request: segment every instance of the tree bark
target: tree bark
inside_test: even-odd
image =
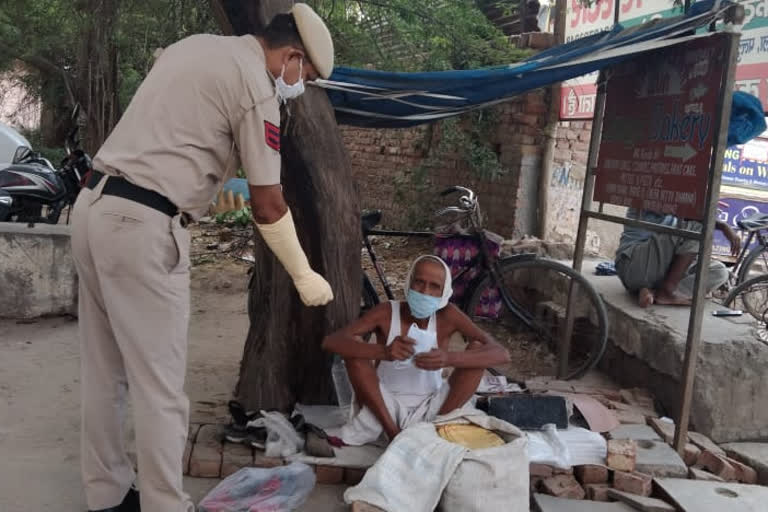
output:
[[[281,150],[283,163],[282,178],[286,199],[293,213],[300,240],[313,268],[329,281],[335,293],[335,300],[324,308],[308,308],[303,305],[288,275],[264,244],[260,236],[256,234],[255,261],[249,287],[249,315],[251,323],[241,363],[240,376],[235,395],[250,410],[274,408],[287,411],[298,401],[309,404],[331,403],[334,396],[330,375],[331,358],[321,350],[322,337],[352,320],[359,312],[361,287],[359,202],[347,154],[325,91],[310,86],[303,96],[289,105],[290,116],[283,115]],[[226,13],[228,24],[236,34],[251,32],[265,24],[273,15],[290,9],[292,1],[211,0],[214,9]]]
[[[80,102],[86,121],[86,129],[84,147],[92,152],[97,151],[118,121],[121,113],[119,102],[118,53],[115,37],[120,0],[89,0],[84,6],[87,26],[81,44],[76,89],[76,95]]]

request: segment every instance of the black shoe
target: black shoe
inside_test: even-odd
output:
[[[139,493],[136,489],[131,487],[121,503],[117,506],[96,511],[88,511],[91,512],[140,512],[140,504]]]

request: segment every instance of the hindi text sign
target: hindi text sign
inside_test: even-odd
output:
[[[723,78],[727,41],[720,33],[665,48],[611,68],[608,73],[604,122],[596,174],[594,200],[698,220],[703,219],[708,174],[712,160],[712,149],[716,136],[716,116]]]

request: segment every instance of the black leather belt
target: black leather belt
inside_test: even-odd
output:
[[[163,195],[156,192],[131,183],[122,178],[113,176],[106,176],[107,180],[102,190],[102,194],[115,196],[124,198],[154,209],[171,217],[176,216],[179,212],[177,207]],[[94,169],[84,185],[90,189],[94,189],[105,175],[105,174]]]

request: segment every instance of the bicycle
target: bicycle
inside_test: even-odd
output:
[[[717,258],[729,267],[729,279],[715,295],[718,298],[726,297],[722,302],[725,306],[736,305],[736,299],[743,295],[744,288],[737,292],[741,285],[766,273],[768,266],[768,237],[765,232],[768,228],[768,214],[756,213],[736,222],[738,230],[747,234],[746,238],[738,255],[734,260],[726,256]],[[760,321],[764,315],[758,303],[753,307],[749,301],[745,299],[742,303],[749,313]]]
[[[763,342],[768,343],[768,274],[762,274],[747,280],[732,289],[723,304],[728,308],[735,309],[740,303],[745,307],[752,317],[756,319],[758,324],[757,331],[758,338]]]
[[[757,212],[736,222],[738,230],[748,234],[736,259],[731,264],[728,257],[720,257],[726,264],[730,264],[731,276],[730,288],[737,286],[752,278],[765,273],[768,268],[768,238],[764,231],[768,230],[768,214]],[[753,242],[757,243],[751,247]]]
[[[362,232],[364,245],[387,298],[394,301],[394,294],[381,268],[369,239],[371,235],[382,236],[457,239],[473,244],[477,249],[469,260],[458,266],[446,261],[451,266],[454,283],[465,281],[464,293],[458,294],[455,286],[453,301],[469,316],[498,339],[533,334],[555,351],[564,338],[570,339],[567,370],[559,377],[567,379],[578,378],[596,366],[605,351],[608,329],[606,308],[599,294],[582,275],[564,264],[532,254],[522,254],[500,257],[490,249],[494,244],[484,229],[477,196],[469,189],[456,186],[442,191],[442,197],[461,191],[457,206],[445,207],[435,214],[439,217],[449,214],[457,214],[460,222],[466,221],[468,225],[464,232],[393,231],[376,229],[381,220],[381,210],[365,212],[362,216]],[[374,307],[380,300],[372,281],[364,271],[362,290],[362,302],[366,308]],[[572,306],[570,319],[567,314],[569,300]],[[446,260],[445,254],[437,254]]]

